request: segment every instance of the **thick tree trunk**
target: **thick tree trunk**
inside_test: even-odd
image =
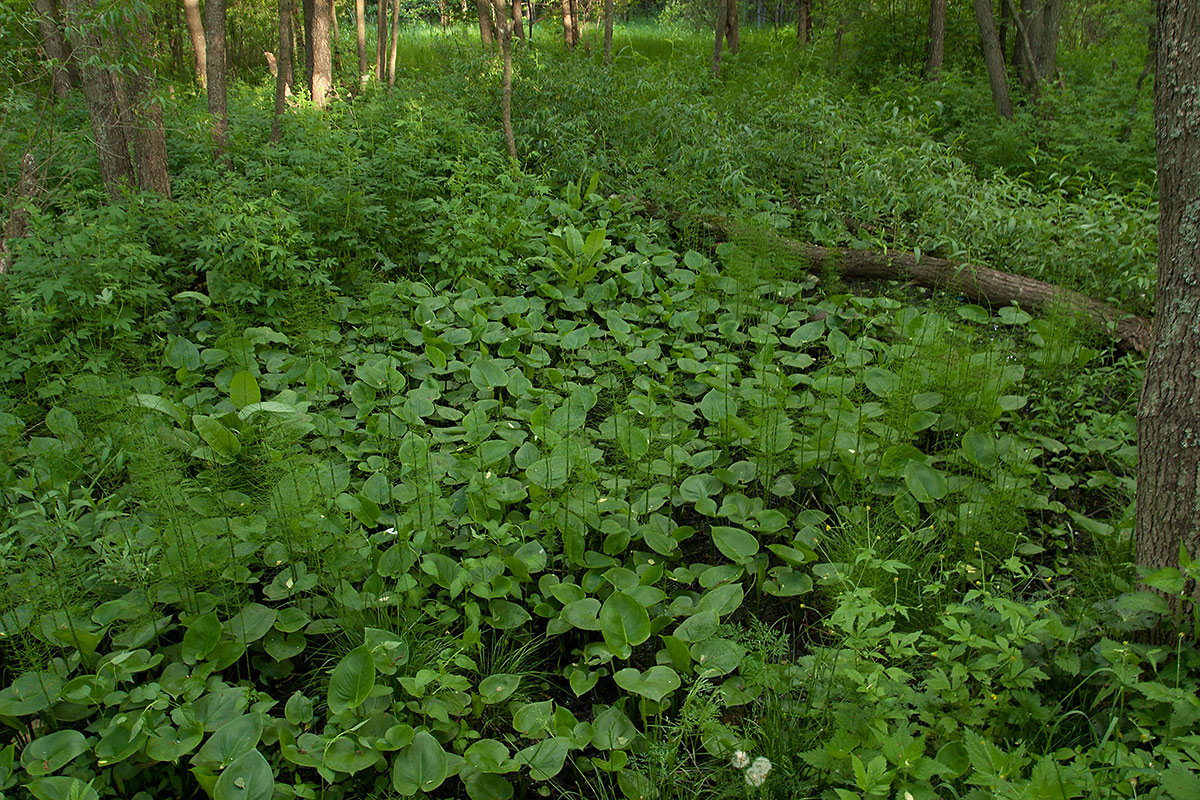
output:
[[[64,35],[61,17],[55,0],[33,0],[38,19],[38,24],[44,51],[51,64],[52,82],[56,96],[63,99],[69,95],[73,84],[70,71],[70,51]]]
[[[369,78],[366,51],[366,35],[365,0],[355,0],[356,40],[358,60],[358,68],[360,79],[360,88],[365,88]]]
[[[524,40],[526,36],[524,28],[524,19],[523,0],[515,0],[512,4],[513,21],[514,25],[513,32],[516,38]]]
[[[333,4],[332,0],[313,0],[313,13],[310,37],[310,48],[312,52],[311,95],[316,108],[323,109],[327,103],[332,86],[332,66],[331,33]]]
[[[91,0],[67,0],[65,11],[73,36],[79,36],[71,44],[80,61],[82,88],[92,126],[99,164],[101,180],[109,194],[115,197],[126,187],[134,184],[135,179],[128,141],[121,119],[114,74],[102,62],[102,54],[105,50],[93,20],[89,18],[94,8]]]
[[[228,123],[226,81],[226,0],[206,0],[205,7],[207,96],[209,112],[213,119],[213,135],[218,159],[224,159],[228,144]]]
[[[578,22],[577,13],[574,8],[574,0],[562,0],[562,9],[564,32],[564,41],[568,49],[573,49],[578,41],[579,33],[576,29]]]
[[[276,80],[273,121],[270,136],[270,142],[277,143],[281,140],[282,130],[282,117],[286,108],[286,99],[290,89],[287,77],[291,70],[291,63],[293,59],[293,39],[291,5],[291,0],[279,0],[278,5],[279,62]]]
[[[1022,85],[1035,93],[1041,81],[1053,79],[1063,8],[1062,0],[1021,0],[1020,11],[1015,7],[1014,0],[1007,0],[1017,30],[1013,61]]]
[[[491,15],[488,5],[488,0],[475,0],[476,4],[479,27],[482,44],[490,46],[494,40]]]
[[[727,5],[726,18],[726,41],[732,54],[737,54],[740,48],[740,14],[737,0],[726,0]]]
[[[714,46],[711,69],[714,76],[719,76],[721,67],[723,42],[727,31],[728,5],[729,0],[717,0],[716,13]]]
[[[1155,82],[1155,110],[1159,196],[1158,273],[1153,345],[1149,352],[1138,415],[1138,461],[1135,534],[1137,563],[1148,568],[1178,567],[1181,547],[1194,559],[1200,556],[1200,393],[1200,273],[1200,115],[1200,48],[1200,5],[1192,0],[1158,0]],[[1200,601],[1200,589],[1190,587],[1193,602]]]
[[[798,0],[797,19],[797,41],[801,46],[805,45],[809,42],[810,38],[812,19],[812,0]]]
[[[161,107],[154,97],[154,76],[148,65],[142,64],[132,75],[131,81],[133,92],[131,105],[133,128],[133,145],[139,188],[157,193],[170,200],[171,192],[166,150],[164,125]],[[148,55],[153,50],[153,41],[148,19],[143,15],[137,21],[137,36],[143,53]]]
[[[603,62],[605,66],[611,65],[612,57],[612,44],[613,34],[615,5],[614,0],[605,0],[604,11],[604,23],[605,27],[604,40],[604,49]]]
[[[934,80],[939,77],[943,65],[946,18],[946,0],[930,0],[930,7],[926,41],[926,58],[925,75],[927,79]]]
[[[501,99],[502,125],[508,156],[515,163],[517,155],[513,130],[511,110],[512,102],[512,46],[513,24],[510,18],[506,0],[492,0],[497,25],[502,57],[502,94]]]
[[[197,82],[203,90],[207,88],[206,45],[206,37],[198,0],[183,0],[185,18],[194,54],[194,72]]]
[[[303,21],[303,45],[305,56],[305,78],[310,97],[312,97],[314,62],[313,37],[313,28],[315,13],[315,4],[318,0],[301,0]]]
[[[376,80],[382,83],[386,72],[387,54],[387,41],[388,23],[387,4],[386,0],[377,0],[377,19]]]
[[[388,65],[388,84],[389,90],[395,86],[398,53],[399,20],[400,10],[400,0],[392,0],[392,14],[390,40],[390,51]]]
[[[1013,109],[1007,83],[1005,67],[996,30],[995,21],[990,0],[974,0],[974,8],[978,25],[994,103],[997,112],[1008,119],[1013,119]]]
[[[6,204],[11,209],[3,234],[0,238],[0,274],[6,273],[11,265],[11,248],[14,241],[24,237],[27,233],[29,217],[28,203],[42,193],[42,188],[38,178],[36,161],[31,153],[26,152],[21,161],[20,177]]]

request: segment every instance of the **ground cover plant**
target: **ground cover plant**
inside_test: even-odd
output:
[[[181,90],[163,103],[181,126],[168,137],[175,200],[130,191],[108,204],[89,160],[81,108],[63,108],[52,169],[72,178],[32,212],[3,291],[0,373],[0,793],[47,798],[683,797],[944,798],[1194,797],[1200,782],[1195,634],[1152,645],[1140,637],[1170,613],[1162,598],[1133,590],[1134,407],[1143,366],[1065,308],[1037,318],[1015,306],[988,308],[907,284],[847,283],[799,259],[787,240],[858,250],[881,246],[971,259],[1064,284],[1142,314],[1152,301],[1155,201],[1138,183],[1097,186],[1083,167],[1058,186],[1002,173],[946,138],[942,113],[926,89],[904,81],[862,94],[835,68],[769,30],[750,31],[718,81],[707,72],[709,39],[679,27],[618,29],[613,63],[534,42],[517,59],[513,116],[523,161],[502,155],[497,57],[460,31],[407,30],[392,92],[375,85],[318,113],[300,103],[270,146],[270,87],[244,81],[231,91],[227,167],[213,161],[201,97]],[[1196,570],[1187,562],[1150,580],[1176,594]]]

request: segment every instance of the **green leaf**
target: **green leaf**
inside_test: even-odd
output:
[[[526,470],[526,476],[532,483],[549,491],[559,488],[566,484],[570,471],[570,464],[567,452],[567,448],[563,445],[559,445],[550,456],[539,459],[530,465]]]
[[[868,367],[865,371],[863,381],[868,390],[878,397],[885,397],[895,390],[899,385],[899,378],[895,373],[880,367]]]
[[[481,356],[475,360],[470,369],[470,378],[473,384],[481,391],[507,387],[509,379],[505,366],[499,360]]]
[[[632,648],[646,641],[651,634],[650,620],[647,610],[633,597],[623,592],[614,592],[605,601],[600,611],[599,618],[602,635],[609,647],[618,658],[627,659],[632,653]]]
[[[0,716],[18,717],[32,714],[45,709],[58,700],[59,691],[63,685],[63,680],[56,674],[49,672],[26,672],[19,676],[11,685],[0,691]]]
[[[274,792],[274,773],[266,759],[256,748],[240,757],[222,771],[216,783],[213,795],[214,800],[270,800]]]
[[[132,405],[157,411],[168,416],[179,424],[184,425],[187,419],[186,412],[178,405],[159,396],[147,394],[135,394],[128,397],[128,402]]]
[[[219,460],[230,461],[241,452],[241,445],[237,436],[214,417],[196,414],[192,418],[193,424],[201,437],[211,448]]]
[[[530,775],[534,780],[541,781],[548,780],[558,774],[564,766],[566,756],[569,750],[570,740],[565,737],[556,736],[542,740],[518,752],[514,758],[520,764],[528,767]]]
[[[759,543],[756,537],[742,529],[724,526],[712,526],[712,539],[717,549],[731,561],[737,564],[742,564],[759,552]]]
[[[328,703],[331,714],[339,714],[356,708],[365,701],[374,686],[376,674],[374,660],[370,649],[365,644],[356,648],[342,658],[331,674],[328,693]]]
[[[99,800],[99,794],[93,787],[74,777],[44,777],[33,781],[28,785],[28,789],[36,800]]]
[[[245,369],[237,373],[232,377],[230,385],[230,400],[236,408],[241,409],[247,406],[261,401],[261,390],[253,374]]]
[[[904,473],[905,484],[914,497],[921,503],[926,503],[942,499],[946,495],[948,488],[948,483],[944,474],[921,461],[912,460],[905,466]]]
[[[264,636],[273,626],[278,616],[278,612],[274,609],[252,602],[243,607],[237,614],[226,622],[223,627],[236,641],[247,644],[256,641]]]
[[[510,697],[520,685],[521,677],[516,675],[502,673],[491,675],[479,683],[479,694],[485,704],[492,704],[502,702]]]
[[[663,665],[659,665],[650,668],[644,673],[632,668],[624,668],[613,675],[614,679],[617,684],[628,691],[641,695],[655,702],[661,702],[663,698],[681,686],[681,680],[675,670]]]
[[[369,767],[380,761],[381,755],[379,751],[360,742],[353,735],[345,735],[334,740],[325,750],[323,756],[323,766],[338,773],[353,774]]]
[[[203,659],[210,653],[220,640],[222,627],[215,612],[200,616],[188,624],[184,634],[181,653],[182,660],[188,664],[194,664]]]
[[[235,718],[223,724],[204,744],[191,760],[193,764],[218,768],[223,768],[255,749],[261,739],[263,728],[262,714],[252,713]]]
[[[702,641],[715,635],[720,627],[720,621],[716,611],[711,609],[705,609],[689,617],[678,626],[673,635],[682,640],[689,643]]]
[[[708,421],[715,424],[738,413],[738,403],[727,393],[718,389],[711,389],[702,399],[699,405],[700,412]]]
[[[446,753],[441,744],[429,732],[422,730],[415,734],[412,742],[398,753],[393,762],[392,779],[393,788],[403,796],[411,796],[421,792],[431,792],[439,787],[446,779],[448,766]]]
[[[513,771],[518,766],[510,757],[508,748],[501,742],[494,739],[482,739],[472,744],[464,753],[466,763],[485,773],[503,774]]]
[[[978,429],[968,430],[963,436],[961,446],[964,455],[970,464],[984,470],[991,470],[996,468],[1000,462],[995,438],[987,433]]]
[[[21,764],[31,776],[41,776],[56,772],[80,755],[88,751],[88,744],[83,734],[75,730],[63,730],[39,738],[29,743],[21,753]]]

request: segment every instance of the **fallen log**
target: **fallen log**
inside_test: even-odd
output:
[[[829,269],[845,279],[908,281],[928,288],[949,291],[975,302],[984,302],[994,307],[1016,303],[1030,311],[1043,314],[1053,308],[1070,310],[1085,315],[1102,331],[1113,338],[1120,349],[1145,354],[1151,343],[1151,321],[1125,312],[1075,291],[1036,279],[975,265],[911,252],[888,249],[883,251],[829,248],[787,239],[771,233],[774,244],[791,249],[818,270]],[[739,234],[739,226],[724,218],[706,215],[700,222],[716,235],[726,236]],[[678,222],[681,218],[668,212],[666,217]],[[763,232],[756,229],[753,234],[760,237]],[[656,210],[647,205],[652,214]]]

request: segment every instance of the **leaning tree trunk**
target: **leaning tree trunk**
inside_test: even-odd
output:
[[[501,101],[502,125],[508,156],[514,163],[517,158],[512,122],[512,46],[513,26],[506,0],[492,0],[501,48],[502,60],[502,90]]]
[[[365,0],[356,0],[355,5],[356,33],[356,40],[360,81],[360,88],[365,88],[369,78],[366,51],[366,32],[365,9]]]
[[[113,73],[102,63],[103,48],[100,35],[91,16],[94,11],[92,0],[68,0],[65,9],[70,31],[78,38],[71,44],[80,61],[82,88],[93,130],[102,182],[109,194],[116,198],[124,187],[133,185],[135,180],[133,164],[129,151],[129,145],[121,119]]]
[[[213,119],[213,138],[216,145],[216,155],[219,160],[223,160],[228,146],[228,123],[226,81],[226,0],[206,0],[205,7],[207,96],[209,112]]]
[[[612,45],[614,21],[614,0],[605,0],[604,11],[604,23],[605,27],[604,38],[604,49],[603,62],[605,66],[611,65],[612,55]]]
[[[723,42],[727,31],[728,6],[729,0],[717,0],[715,27],[715,36],[714,47],[711,65],[711,69],[714,76],[719,76],[721,67]]]
[[[198,0],[184,0],[185,18],[194,53],[194,72],[197,82],[201,88],[207,89],[206,44],[206,37]]]
[[[70,61],[70,51],[63,33],[62,20],[55,0],[34,0],[43,47],[50,64],[53,85],[56,96],[63,99],[71,93],[72,81],[69,67]]]
[[[940,74],[943,65],[946,18],[946,0],[930,0],[930,8],[926,41],[926,58],[925,75],[927,79],[936,80]]]
[[[333,0],[313,0],[313,12],[310,36],[310,48],[312,52],[311,95],[315,108],[322,109],[326,106],[332,86],[332,57],[331,44],[332,10]]]
[[[488,0],[475,0],[476,4],[479,28],[482,43],[489,46],[493,43],[494,39],[491,16],[491,12],[488,6]]]
[[[1138,457],[1135,534],[1137,564],[1150,568],[1177,567],[1183,548],[1192,560],[1200,557],[1200,374],[1195,367],[1200,361],[1200,169],[1200,36],[1200,5],[1192,0],[1158,0],[1155,81],[1155,111],[1159,196],[1158,271],[1153,343],[1148,357],[1138,415]],[[1187,586],[1192,602],[1200,602],[1200,588]],[[1171,599],[1177,613],[1182,611],[1177,597]]]
[[[1013,116],[1013,110],[1007,82],[1003,58],[996,30],[995,21],[990,0],[974,0],[974,7],[981,38],[995,108],[999,114],[1011,120]]]
[[[278,23],[279,47],[274,104],[274,112],[270,137],[271,143],[277,143],[281,140],[282,130],[282,118],[286,108],[286,99],[290,88],[288,77],[291,72],[291,63],[293,59],[293,33],[292,29],[291,0],[279,0],[278,5],[279,18]]]

